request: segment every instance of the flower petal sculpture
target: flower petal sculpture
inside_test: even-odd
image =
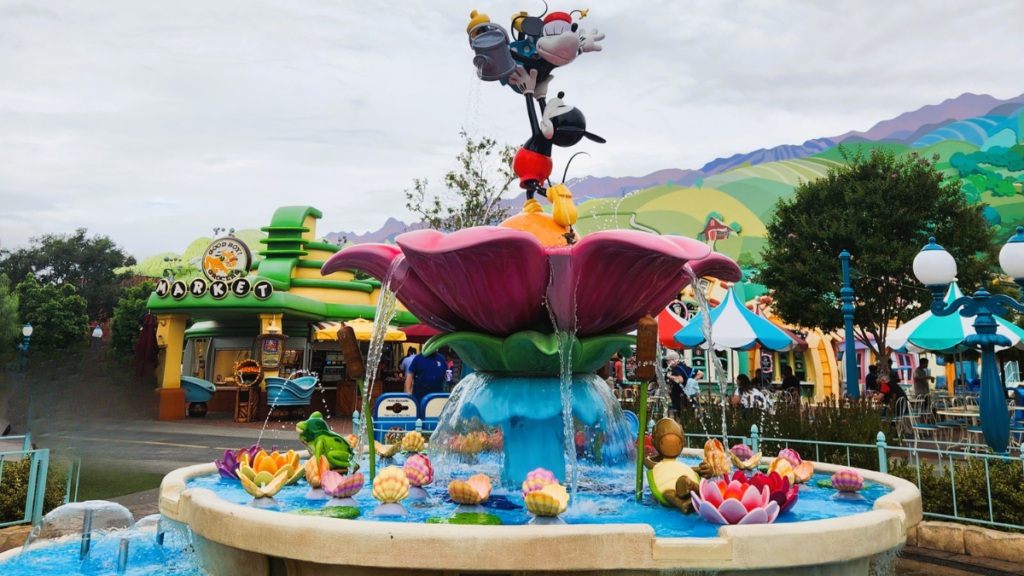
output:
[[[632,230],[612,230],[588,234],[571,247],[545,246],[531,233],[503,227],[472,227],[448,234],[422,229],[396,237],[396,246],[367,244],[351,247],[334,254],[321,269],[323,275],[356,268],[383,281],[391,270],[391,288],[408,310],[423,322],[442,332],[469,330],[505,336],[551,322],[545,302],[559,325],[574,324],[580,337],[602,333],[631,331],[642,316],[661,311],[691,280],[683,271],[688,262],[696,276],[711,275],[726,281],[740,280],[740,269],[730,258],[712,253],[705,243],[679,236],[659,236]],[[468,285],[464,278],[474,278]]]
[[[401,443],[401,450],[408,453],[415,453],[422,452],[425,445],[425,440],[422,433],[414,430],[406,433],[403,437]]]
[[[767,475],[757,471],[747,482],[761,490],[765,487],[769,488],[769,498],[778,504],[780,509],[779,513],[785,513],[794,506],[797,501],[799,489],[797,485],[792,484],[788,479],[783,477],[776,472],[772,472]]]
[[[710,439],[705,443],[704,450],[704,460],[705,468],[710,470],[710,475],[717,477],[727,477],[731,471],[730,457],[726,453],[722,444],[718,439]]]
[[[702,479],[699,488],[700,494],[692,493],[691,498],[694,508],[704,520],[717,524],[760,524],[774,522],[778,515],[780,508],[777,502],[771,500],[768,486],[760,488],[734,479],[728,483],[724,480],[716,481]]]
[[[362,488],[365,482],[365,476],[361,473],[356,473],[348,476],[344,476],[335,471],[328,471],[323,473],[321,483],[326,494],[334,498],[350,498],[359,492]]]
[[[524,496],[524,498],[527,510],[537,516],[544,517],[554,517],[562,513],[568,508],[569,496],[565,487],[556,482],[544,485],[541,489],[532,491]]]
[[[221,477],[227,479],[239,480],[238,469],[241,456],[244,453],[248,455],[250,461],[255,454],[261,449],[254,444],[252,447],[240,449],[236,451],[226,450],[222,460],[215,460],[215,464]]]
[[[864,482],[862,476],[854,470],[848,469],[841,469],[831,476],[832,487],[842,492],[856,492],[864,488]]]
[[[452,500],[458,504],[467,505],[476,505],[488,499],[492,488],[489,477],[483,474],[477,474],[464,481],[458,480],[454,480],[449,483],[448,492]]]
[[[792,484],[796,484],[796,479],[793,468],[787,460],[780,458],[776,458],[769,466],[769,474],[774,472],[780,475],[781,477],[787,479]]]

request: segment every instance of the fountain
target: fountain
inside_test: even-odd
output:
[[[160,510],[167,524],[184,530],[199,566],[213,575],[390,574],[398,571],[428,574],[560,572],[654,574],[692,572],[867,575],[875,557],[888,558],[921,519],[921,496],[914,485],[884,474],[803,461],[793,450],[765,459],[744,445],[727,450],[716,438],[700,450],[686,450],[685,430],[665,419],[656,426],[656,459],[638,463],[637,443],[606,383],[594,373],[637,340],[628,334],[667,306],[684,287],[702,277],[739,281],[738,265],[694,239],[629,230],[600,231],[581,238],[573,230],[576,212],[566,185],[543,186],[551,171],[551,146],[571,146],[585,137],[604,142],[587,131],[583,114],[559,98],[544,102],[551,69],[571,62],[578,54],[598,51],[603,34],[572,24],[573,15],[557,12],[545,17],[515,16],[515,38],[476,11],[468,31],[482,79],[506,82],[526,98],[533,135],[516,156],[514,167],[528,198],[524,211],[495,226],[473,227],[449,233],[423,229],[398,236],[394,245],[359,245],[340,251],[324,264],[322,273],[357,269],[382,281],[375,328],[382,335],[397,300],[424,323],[441,332],[424,347],[424,353],[449,345],[474,371],[453,392],[424,451],[421,437],[391,444],[382,453],[391,464],[378,470],[371,433],[342,438],[316,414],[298,426],[299,439],[312,453],[265,454],[256,447],[225,453],[225,461],[179,469],[166,476],[161,487]],[[535,193],[552,201],[552,214],[543,213]],[[638,343],[647,365],[656,354]],[[533,99],[540,101],[542,120],[537,117]]]

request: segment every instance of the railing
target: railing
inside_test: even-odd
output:
[[[29,458],[29,470],[23,519],[0,523],[0,528],[21,524],[35,525],[41,518],[43,513],[50,462],[50,449],[32,449],[31,434],[21,436],[2,437],[2,441],[22,441],[22,450],[0,452],[0,486],[3,482],[5,463],[20,462],[26,458]],[[77,500],[78,487],[81,465],[80,457],[69,460],[63,503]]]
[[[883,433],[879,431],[875,445],[808,440],[760,437],[758,427],[753,425],[748,436],[728,436],[729,443],[744,443],[757,453],[768,442],[782,447],[814,445],[814,461],[822,462],[822,451],[829,450],[833,458],[838,448],[840,456],[845,453],[846,466],[855,466],[851,451],[858,450],[877,452],[878,471],[890,474],[889,457],[905,455],[905,461],[916,470],[916,482],[924,500],[924,517],[972,523],[1007,529],[1024,530],[1024,522],[1017,523],[998,520],[1001,512],[994,502],[993,471],[1012,474],[1013,470],[1005,466],[1018,467],[1024,479],[1024,455],[995,454],[985,453],[986,445],[968,445],[980,451],[976,453],[966,451],[964,443],[928,442],[923,449],[921,443],[912,441],[905,445],[889,446]],[[995,490],[1020,491],[1022,484],[1012,477],[1010,481],[997,482]],[[721,439],[721,435],[705,433],[687,433],[687,447],[692,447],[690,438]],[[983,490],[984,499],[976,499],[971,503],[963,501],[964,494],[976,495]],[[963,478],[964,473],[971,475],[972,468],[984,470],[984,485],[980,484],[980,470],[975,471],[976,478]],[[930,474],[935,467],[932,477],[922,476],[922,465]],[[961,500],[957,494],[958,481],[961,486]],[[804,456],[810,457],[810,453],[800,449]],[[983,502],[978,513],[977,502]]]

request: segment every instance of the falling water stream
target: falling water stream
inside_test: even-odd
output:
[[[701,310],[702,330],[704,335],[708,358],[715,373],[715,379],[719,382],[722,408],[721,421],[721,427],[723,446],[728,446],[727,416],[726,412],[727,400],[726,392],[728,385],[728,377],[715,351],[712,336],[712,326],[710,316],[710,309],[705,295],[699,284],[699,280],[690,267],[686,265],[683,270],[689,277],[695,298]]]
[[[404,255],[398,255],[392,262],[388,271],[383,280],[378,297],[366,362],[366,376],[364,381],[362,402],[364,408],[358,432],[357,451],[367,440],[367,435],[373,432],[367,430],[367,424],[372,407],[366,399],[373,398],[372,392],[376,380],[388,327],[397,313],[397,297],[391,289],[392,278],[397,268],[404,260]]]
[[[573,378],[572,351],[576,338],[576,300],[577,280],[573,273],[569,247],[551,252],[548,257],[551,275],[546,298],[546,306],[558,340],[560,390],[562,409],[565,458],[569,465],[570,503],[575,502],[577,494],[579,473],[579,465],[576,452],[572,402],[572,382]]]

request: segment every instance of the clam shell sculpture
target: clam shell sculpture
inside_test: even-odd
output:
[[[814,469],[813,464],[809,461],[804,461],[793,468],[794,476],[797,484],[802,484],[808,482],[813,477]]]
[[[361,473],[357,473],[347,476],[343,476],[335,471],[327,471],[322,474],[321,483],[325,493],[334,498],[348,498],[353,496],[361,490],[365,482],[365,476]]]
[[[379,501],[386,504],[397,503],[407,498],[410,484],[405,472],[400,468],[396,466],[388,466],[379,472],[373,481],[372,496]]]
[[[396,455],[401,449],[401,443],[387,444],[376,442],[374,444],[374,450],[379,457],[386,458],[390,458]]]
[[[750,447],[745,444],[741,443],[733,446],[730,450],[731,454],[736,456],[742,460],[746,460],[750,459],[754,455],[753,451]]]
[[[795,450],[787,448],[780,451],[777,457],[787,460],[791,466],[795,468],[800,465],[803,461],[798,452]]]
[[[710,467],[712,471],[712,475],[718,477],[727,477],[731,471],[731,465],[730,458],[720,441],[716,439],[709,439],[704,446],[704,460]]]
[[[448,492],[452,500],[458,504],[465,505],[475,505],[486,500],[489,496],[491,491],[491,483],[489,477],[483,474],[476,474],[465,481],[459,480],[454,480],[449,483]]]
[[[864,482],[862,476],[854,470],[848,469],[841,469],[831,477],[831,481],[834,488],[842,492],[856,492],[864,488]]]
[[[425,440],[422,434],[418,431],[414,430],[405,434],[401,442],[401,450],[408,453],[417,453],[422,452],[425,446]]]
[[[529,492],[525,497],[525,503],[528,511],[537,516],[544,517],[554,517],[566,510],[569,502],[569,496],[565,487],[557,483],[550,483],[545,485],[540,489]]]
[[[307,482],[311,488],[321,488],[322,476],[325,472],[330,471],[330,465],[325,455],[321,455],[319,461],[313,457],[307,460],[304,466],[305,477]]]
[[[788,460],[780,457],[775,459],[769,466],[769,475],[773,472],[778,473],[780,477],[787,479],[792,484],[796,484],[796,476],[793,467]]]
[[[433,480],[433,469],[429,458],[421,454],[414,454],[407,459],[403,466],[403,470],[407,477],[411,486],[420,487],[430,484]]]
[[[528,474],[526,479],[522,485],[523,495],[525,499],[530,493],[541,490],[546,486],[552,484],[558,484],[557,480],[554,476],[552,472],[542,468],[538,468]]]
[[[730,458],[733,466],[740,470],[755,470],[760,463],[761,453],[754,454],[751,448],[743,444],[737,444],[730,449]]]

